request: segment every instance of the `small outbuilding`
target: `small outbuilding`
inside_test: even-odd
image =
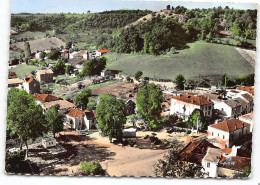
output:
[[[51,137],[52,138],[46,138],[42,139],[42,144],[45,149],[56,146],[56,139]]]
[[[135,138],[137,134],[135,133],[137,133],[136,129],[132,128],[127,128],[129,129],[123,129],[122,134],[123,132],[123,137],[126,138]]]

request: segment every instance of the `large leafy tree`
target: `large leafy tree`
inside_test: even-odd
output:
[[[104,57],[100,58],[94,58],[93,60],[87,61],[83,63],[83,68],[81,72],[80,71],[80,76],[85,76],[85,77],[89,76],[100,75],[101,71],[105,68],[107,59]]]
[[[183,90],[184,89],[184,85],[186,81],[183,75],[181,74],[179,74],[177,75],[175,81],[176,79],[176,85],[179,90]]]
[[[52,107],[47,113],[46,112],[45,118],[48,124],[48,127],[51,132],[52,132],[54,137],[55,137],[55,134],[63,130],[63,117],[59,112],[59,107],[57,106]]]
[[[82,91],[76,95],[74,101],[82,110],[87,109],[87,105],[89,101],[89,97],[91,96],[91,91]]]
[[[202,166],[194,163],[189,163],[185,161],[182,160],[181,157],[177,151],[173,149],[169,151],[168,155],[166,155],[162,158],[164,159],[159,159],[157,163],[154,165],[155,171],[155,175],[157,176],[164,177],[183,178],[192,178],[201,177],[202,175],[202,171],[201,173]]]
[[[58,60],[58,62],[53,66],[53,70],[55,74],[60,75],[66,74],[65,73],[66,68],[65,70],[66,67],[65,62],[64,60]]]
[[[147,84],[143,85],[142,85],[137,95],[136,104],[137,102],[137,108],[143,117],[144,120],[149,124],[151,128],[156,128],[160,126],[161,120],[161,115],[162,109],[161,105],[163,100],[162,91],[159,87],[152,83]]]
[[[41,107],[42,106],[36,105],[34,97],[30,94],[29,95],[26,91],[22,91],[16,88],[12,88],[8,93],[7,104],[7,129],[10,133],[10,135],[17,135],[21,143],[25,143],[25,144],[27,148],[26,155],[27,157],[28,150],[27,140],[31,139],[33,140],[47,132],[48,128],[47,129],[47,124],[44,118],[43,111]]]
[[[75,67],[72,65],[66,65],[65,68],[65,73],[68,74],[72,74],[74,71]]]
[[[126,122],[125,109],[125,101],[121,99],[118,99],[113,96],[104,94],[100,96],[100,100],[96,111],[98,119],[98,123],[99,127],[104,135],[110,137],[110,142],[113,136],[118,138],[122,136],[122,131]]]
[[[193,128],[194,128],[198,131],[199,130],[204,130],[206,129],[208,125],[205,117],[202,110],[198,109],[195,109],[190,116],[190,118],[188,120],[188,125]]]

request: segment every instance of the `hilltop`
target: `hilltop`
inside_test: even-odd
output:
[[[184,23],[188,22],[189,19],[188,16],[180,14],[175,14],[174,12],[176,11],[172,10],[162,10],[159,12],[154,12],[146,15],[131,23],[123,27],[124,30],[137,25],[142,23],[145,22],[151,21],[154,17],[155,18],[159,17],[169,19],[167,18],[172,18],[179,22],[180,23],[184,24]]]

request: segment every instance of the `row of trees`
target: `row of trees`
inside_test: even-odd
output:
[[[57,106],[52,107],[44,116],[43,112],[42,107],[38,105],[36,105],[34,97],[30,94],[25,91],[20,90],[16,88],[12,88],[8,93],[7,102],[7,130],[10,136],[14,136],[18,138],[22,146],[23,142],[27,148],[26,157],[28,152],[28,146],[27,141],[31,139],[34,140],[39,137],[51,131],[55,137],[55,134],[63,129],[63,125],[62,116],[58,111],[59,107]]]
[[[27,31],[42,31],[53,30],[57,32],[61,33],[63,29],[67,28],[68,29],[74,28],[75,29],[79,29],[86,30],[96,28],[120,28],[130,23],[135,21],[141,17],[146,15],[152,11],[146,10],[118,10],[116,11],[105,11],[101,13],[95,13],[87,15],[82,14],[82,16],[75,16],[67,15],[63,13],[59,14],[47,15],[41,14],[43,15],[36,15],[32,14],[24,15],[18,15],[12,14],[11,21],[11,27],[15,27]]]

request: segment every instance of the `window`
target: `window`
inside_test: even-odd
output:
[[[208,111],[208,115],[210,115],[210,111]]]
[[[208,107],[204,107],[206,108],[206,112]]]
[[[214,132],[212,132],[212,136],[214,136]]]
[[[223,135],[223,139],[225,139],[225,135]]]
[[[209,110],[211,110],[211,106],[209,106]]]
[[[211,163],[207,162],[207,168],[210,168],[210,164]]]
[[[218,135],[219,137],[219,132]]]

